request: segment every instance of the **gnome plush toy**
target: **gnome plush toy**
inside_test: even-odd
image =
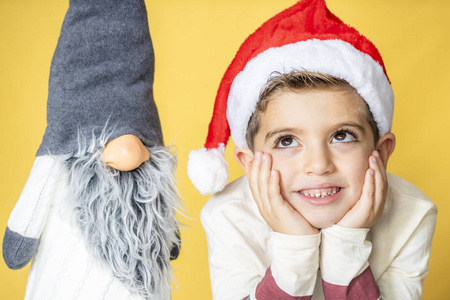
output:
[[[33,258],[25,299],[170,299],[170,283],[173,278],[169,260],[177,257],[180,246],[178,223],[175,216],[180,201],[174,179],[176,159],[164,145],[157,109],[153,99],[154,55],[148,25],[144,0],[71,0],[65,17],[57,47],[54,54],[50,72],[46,130],[29,177],[8,222],[3,242],[3,258],[11,269],[23,268]]]

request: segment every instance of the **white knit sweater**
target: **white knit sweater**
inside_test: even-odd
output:
[[[214,300],[239,299],[249,296],[255,300],[255,289],[264,277],[267,269],[271,268],[277,286],[290,295],[312,297],[312,299],[324,299],[322,281],[338,286],[348,286],[352,279],[369,266],[380,290],[382,299],[420,299],[424,279],[428,271],[428,261],[436,219],[436,206],[421,192],[411,184],[393,174],[388,174],[389,188],[383,215],[371,229],[348,229],[337,226],[333,226],[316,235],[308,236],[291,236],[274,233],[260,215],[251,195],[246,176],[231,183],[221,192],[213,196],[204,207],[200,216],[208,239],[210,273],[213,296]]]

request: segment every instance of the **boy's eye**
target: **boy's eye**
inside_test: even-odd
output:
[[[333,137],[332,142],[337,143],[344,143],[356,141],[355,137],[351,134],[350,133],[341,131],[342,132],[337,132]]]
[[[279,140],[276,147],[280,148],[295,147],[299,145],[297,141],[294,138],[290,137],[284,137]]]

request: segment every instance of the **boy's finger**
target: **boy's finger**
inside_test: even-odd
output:
[[[386,169],[381,159],[380,155],[378,151],[374,151],[373,155],[375,156],[378,168],[382,176],[384,182],[387,183],[387,174]]]
[[[258,184],[259,194],[262,205],[266,207],[266,208],[270,208],[270,204],[268,196],[268,189],[269,181],[271,166],[271,158],[269,154],[263,153],[261,156],[261,160],[259,172],[258,177]]]
[[[261,206],[261,202],[259,194],[259,190],[258,186],[259,178],[258,178],[261,161],[261,152],[256,152],[254,158],[252,161],[248,176],[249,185],[252,192],[253,197],[255,201],[259,208]]]
[[[376,199],[375,201],[376,193],[376,186],[375,182],[374,173],[375,173],[373,169],[369,168],[366,172],[365,174],[365,178],[363,188],[361,200],[361,205],[363,206],[363,210],[365,211],[369,211],[373,209]]]
[[[281,204],[282,196],[281,198],[280,187],[279,174],[277,170],[271,170],[269,181],[269,188],[268,192],[269,200],[274,205]]]
[[[373,155],[371,159],[371,167],[374,171],[375,175],[374,177],[375,183],[375,208],[378,209],[382,206],[383,206],[386,194],[387,184],[387,178],[385,173],[384,166],[382,163],[380,158],[375,155]]]

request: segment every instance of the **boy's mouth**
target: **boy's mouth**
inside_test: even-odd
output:
[[[301,190],[298,192],[304,196],[311,198],[322,198],[334,195],[340,191],[342,189],[339,187],[330,187],[332,188],[314,189],[309,189]]]

